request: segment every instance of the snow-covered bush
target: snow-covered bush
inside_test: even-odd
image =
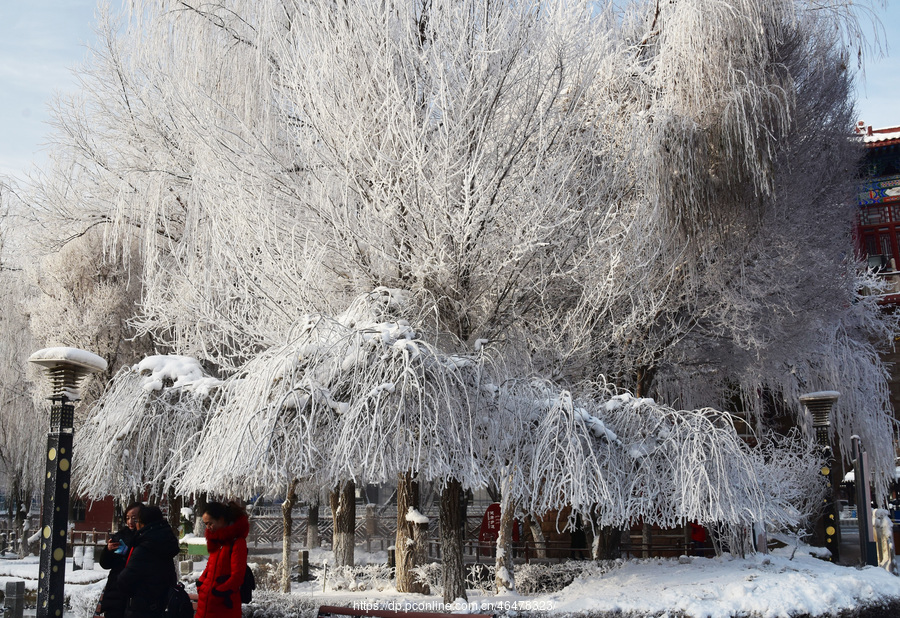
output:
[[[73,476],[77,490],[83,495],[97,499],[110,495],[140,494],[148,490],[151,495],[163,496],[178,482],[185,468],[190,468],[199,432],[206,419],[210,393],[220,385],[220,381],[206,375],[197,360],[189,357],[169,355],[147,357],[134,366],[124,367],[114,376],[106,391],[94,404],[87,419],[74,438],[79,447],[79,457],[75,460]]]
[[[568,586],[577,578],[585,576],[598,577],[624,564],[620,559],[614,561],[569,561],[553,564],[532,563],[518,566],[516,570],[516,591],[521,594],[539,594],[557,592]]]
[[[257,559],[254,563],[248,563],[248,567],[252,569],[255,579],[257,585],[256,590],[271,591],[281,591],[281,582],[282,562],[277,562]]]
[[[316,579],[321,586],[323,578],[325,587],[333,591],[344,590],[354,591],[377,590],[383,590],[393,587],[393,573],[391,568],[385,565],[367,565],[359,566],[329,567],[318,572]]]
[[[443,588],[443,576],[441,563],[433,562],[429,562],[412,569],[417,580],[425,584],[432,594],[442,594]]]
[[[495,575],[496,569],[494,565],[475,563],[477,564],[468,565],[466,569],[466,588],[472,590],[476,590],[483,594],[492,594],[496,592],[495,583]]]
[[[70,594],[67,599],[68,605],[65,612],[67,617],[78,618],[90,618],[94,616],[100,597],[102,591],[102,587],[94,587],[80,586],[78,587],[72,587],[77,591]]]
[[[320,603],[316,600],[311,598],[268,591],[254,591],[252,603],[242,605],[242,618],[313,618],[317,613]]]

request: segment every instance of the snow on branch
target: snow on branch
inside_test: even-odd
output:
[[[584,384],[580,396],[545,385],[536,390],[533,385],[520,386],[510,399],[519,413],[526,405],[533,410],[525,415],[539,420],[529,428],[534,433],[533,442],[520,449],[517,465],[527,469],[525,482],[517,485],[524,510],[539,513],[569,505],[576,511],[593,515],[600,526],[621,526],[643,521],[670,528],[688,521],[715,522],[744,525],[754,522],[772,521],[782,525],[798,523],[802,509],[790,509],[773,488],[784,486],[767,475],[763,460],[738,435],[729,415],[712,409],[677,410],[648,399],[618,393],[606,383]],[[816,460],[798,455],[789,461],[814,472]]]
[[[75,437],[79,453],[74,462],[74,482],[77,490],[89,497],[98,499],[108,495],[142,494],[145,490],[156,496],[162,495],[177,483],[180,472],[192,460],[198,437],[206,417],[209,403],[208,393],[220,383],[203,373],[193,358],[156,356],[146,359],[137,365],[123,368],[115,375],[106,391],[92,406],[88,418]],[[159,372],[166,367],[169,372]]]
[[[285,479],[315,476],[332,481],[349,478],[378,482],[395,478],[400,471],[415,470],[427,478],[457,477],[469,486],[484,484],[472,450],[473,400],[481,370],[480,357],[442,354],[418,336],[410,324],[396,315],[404,311],[407,300],[397,291],[380,289],[356,299],[345,312],[335,317],[310,316],[295,328],[296,338],[290,343],[263,351],[246,364],[221,390],[213,415],[205,429],[194,465],[183,480],[186,488],[233,492],[279,491]]]

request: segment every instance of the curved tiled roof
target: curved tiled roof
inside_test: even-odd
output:
[[[856,127],[856,131],[857,135],[861,135],[865,144],[881,146],[900,143],[900,126],[889,127],[877,129],[865,125],[861,120]]]

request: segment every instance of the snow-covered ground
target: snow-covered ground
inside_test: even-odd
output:
[[[290,614],[290,608],[323,605],[347,605],[362,609],[380,608],[413,611],[446,611],[458,613],[501,613],[538,611],[554,614],[617,612],[622,615],[710,617],[751,616],[763,618],[777,618],[799,615],[833,615],[862,606],[900,600],[900,578],[876,567],[859,568],[834,565],[813,557],[802,549],[791,555],[794,548],[785,548],[768,555],[754,555],[743,559],[726,556],[715,558],[690,557],[622,561],[591,571],[560,591],[530,596],[518,594],[492,595],[470,590],[468,602],[445,606],[439,597],[397,593],[391,586],[360,591],[334,590],[329,582],[323,591],[322,580],[293,585],[291,596],[258,593],[273,618]],[[73,601],[73,609],[66,614],[72,618],[86,618],[104,584],[105,572],[97,566],[94,570],[71,571],[71,562],[66,574],[67,590]],[[25,579],[27,590],[35,590],[38,571],[37,557],[23,560],[0,560],[0,591],[10,579]],[[328,552],[316,552],[312,562],[329,558]],[[367,554],[360,554],[360,563],[370,562]],[[203,567],[203,563],[195,563],[195,574]]]

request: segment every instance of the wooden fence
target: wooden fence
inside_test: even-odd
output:
[[[356,544],[365,548],[366,552],[385,551],[394,546],[396,539],[396,507],[392,505],[378,506],[360,504],[357,508],[355,532]],[[680,530],[662,531],[656,530],[649,545],[644,544],[639,531],[623,535],[621,549],[624,557],[666,557],[695,553],[708,554],[708,548],[700,549],[693,547],[684,532]],[[251,549],[262,550],[280,548],[283,538],[283,520],[280,507],[271,507],[263,509],[254,509],[251,515],[248,543]],[[513,544],[514,556],[518,561],[556,561],[591,558],[589,547],[572,547],[570,542],[548,540],[540,548],[529,542],[518,542]],[[480,514],[466,517],[464,555],[467,562],[492,562],[496,553],[496,545],[479,543],[478,539],[482,518]],[[99,552],[106,544],[109,531],[72,531],[69,540],[68,556],[91,555],[99,557]],[[292,542],[297,549],[306,547],[308,518],[307,506],[295,508],[293,515]],[[426,537],[427,553],[429,560],[440,560],[439,520],[436,514],[427,514],[431,522]],[[17,551],[18,535],[4,519],[0,518],[0,552],[13,553]],[[319,507],[318,528],[319,538],[329,545],[334,528],[329,507]]]

